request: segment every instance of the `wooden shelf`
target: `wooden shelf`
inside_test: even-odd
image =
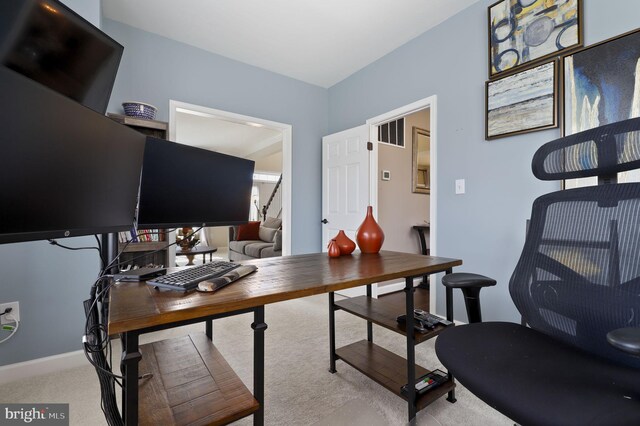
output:
[[[407,384],[407,361],[403,358],[366,340],[362,340],[340,348],[335,351],[339,358],[390,391],[407,401],[407,397],[401,392],[401,387]],[[416,398],[416,408],[420,410],[456,387],[452,379]],[[415,364],[416,379],[430,371]]]
[[[161,250],[166,249],[167,243],[166,241],[161,241],[157,242],[133,242],[128,245],[124,250],[124,252],[140,252]],[[123,249],[126,243],[119,243],[119,250]]]
[[[399,315],[405,314],[404,298],[404,293],[399,293],[401,297],[393,296],[384,296],[378,299],[370,298],[366,296],[362,296],[336,301],[335,305],[345,311],[388,329],[406,336],[406,329],[404,324],[399,324],[396,319]],[[449,326],[438,325],[432,330],[426,333],[422,333],[414,331],[415,344],[418,344],[436,336],[449,327],[455,326],[453,324]],[[428,301],[424,307],[416,296],[415,307],[428,311]],[[402,302],[398,303],[394,298]]]
[[[108,113],[107,116],[118,123],[128,126],[144,134],[162,139],[168,139],[169,130],[168,129],[168,123],[166,122],[154,120],[149,120],[117,114],[112,113]]]
[[[259,404],[213,344],[207,339],[206,334],[198,334],[156,342],[140,346],[142,359],[139,365],[139,375],[153,373],[153,377],[139,380],[139,425],[184,425],[188,424],[209,425],[220,425],[229,423],[250,415],[259,409]]]
[[[115,121],[128,126],[137,127],[141,127],[160,130],[167,131],[168,127],[168,123],[161,121],[144,119],[135,117],[131,117],[119,114],[109,113],[108,112],[107,116]]]

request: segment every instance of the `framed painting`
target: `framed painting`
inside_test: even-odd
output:
[[[501,0],[488,7],[489,49],[489,78],[491,79],[503,72],[514,71],[528,64],[543,60],[562,52],[582,46],[582,0]]]
[[[431,131],[414,126],[412,131],[413,139],[412,164],[412,193],[419,193],[430,194],[430,132]]]
[[[558,127],[558,98],[557,94],[558,80],[558,61],[554,60],[517,73],[494,80],[486,82],[486,113],[485,117],[486,139],[488,140],[545,129]]]
[[[563,135],[569,135],[603,125],[640,116],[640,29],[624,34],[584,48],[563,58],[564,77],[563,82],[564,103],[563,120]],[[584,178],[564,181],[565,188],[569,188],[597,184],[597,178]],[[622,172],[618,176],[619,182],[640,182],[640,173],[636,171]]]

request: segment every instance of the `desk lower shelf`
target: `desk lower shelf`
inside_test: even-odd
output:
[[[406,396],[401,393],[401,389],[407,382],[407,360],[367,340],[362,340],[340,348],[336,350],[336,355],[343,361],[402,398],[407,400]],[[441,385],[417,397],[416,404],[417,409],[420,410],[456,387],[454,380],[449,380]],[[430,371],[415,364],[416,377],[421,377]]]
[[[139,365],[139,375],[153,373],[153,377],[139,380],[139,425],[182,425],[186,424],[209,425],[220,425],[230,423],[258,411],[259,404],[213,344],[208,340],[205,334],[193,334],[193,335],[146,344],[141,346],[142,359]]]
[[[346,299],[335,302],[336,307],[378,325],[398,333],[406,336],[406,329],[404,324],[399,324],[396,319],[397,316],[404,313],[404,293],[402,298],[395,297],[392,301],[388,296],[378,299],[373,299],[366,296],[360,296]],[[446,326],[439,324],[433,329],[425,333],[414,331],[414,341],[416,345],[437,336],[448,327],[453,327],[454,324]],[[416,306],[428,311],[429,307],[420,305],[420,303],[416,303]]]

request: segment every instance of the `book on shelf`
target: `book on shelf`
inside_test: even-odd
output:
[[[165,241],[166,239],[164,230],[156,229],[141,229],[137,230],[133,227],[131,231],[123,231],[118,233],[118,243],[125,243],[129,242],[133,243],[144,242],[158,242]]]

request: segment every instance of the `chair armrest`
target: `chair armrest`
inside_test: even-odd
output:
[[[497,281],[482,275],[470,273],[452,273],[444,275],[442,282],[447,289],[447,320],[453,321],[453,289],[460,288],[464,296],[468,319],[468,323],[474,323],[482,321],[480,302],[480,292],[481,288],[495,285]]]
[[[458,288],[462,289],[471,288],[479,288],[497,285],[495,280],[482,275],[470,273],[452,273],[444,276],[442,280],[443,285],[450,288]]]
[[[236,232],[237,226],[229,226],[229,241],[235,241],[236,239]]]
[[[634,327],[629,327],[627,328],[622,328],[611,331],[607,334],[607,342],[616,348],[633,355],[640,355],[640,328]]]

